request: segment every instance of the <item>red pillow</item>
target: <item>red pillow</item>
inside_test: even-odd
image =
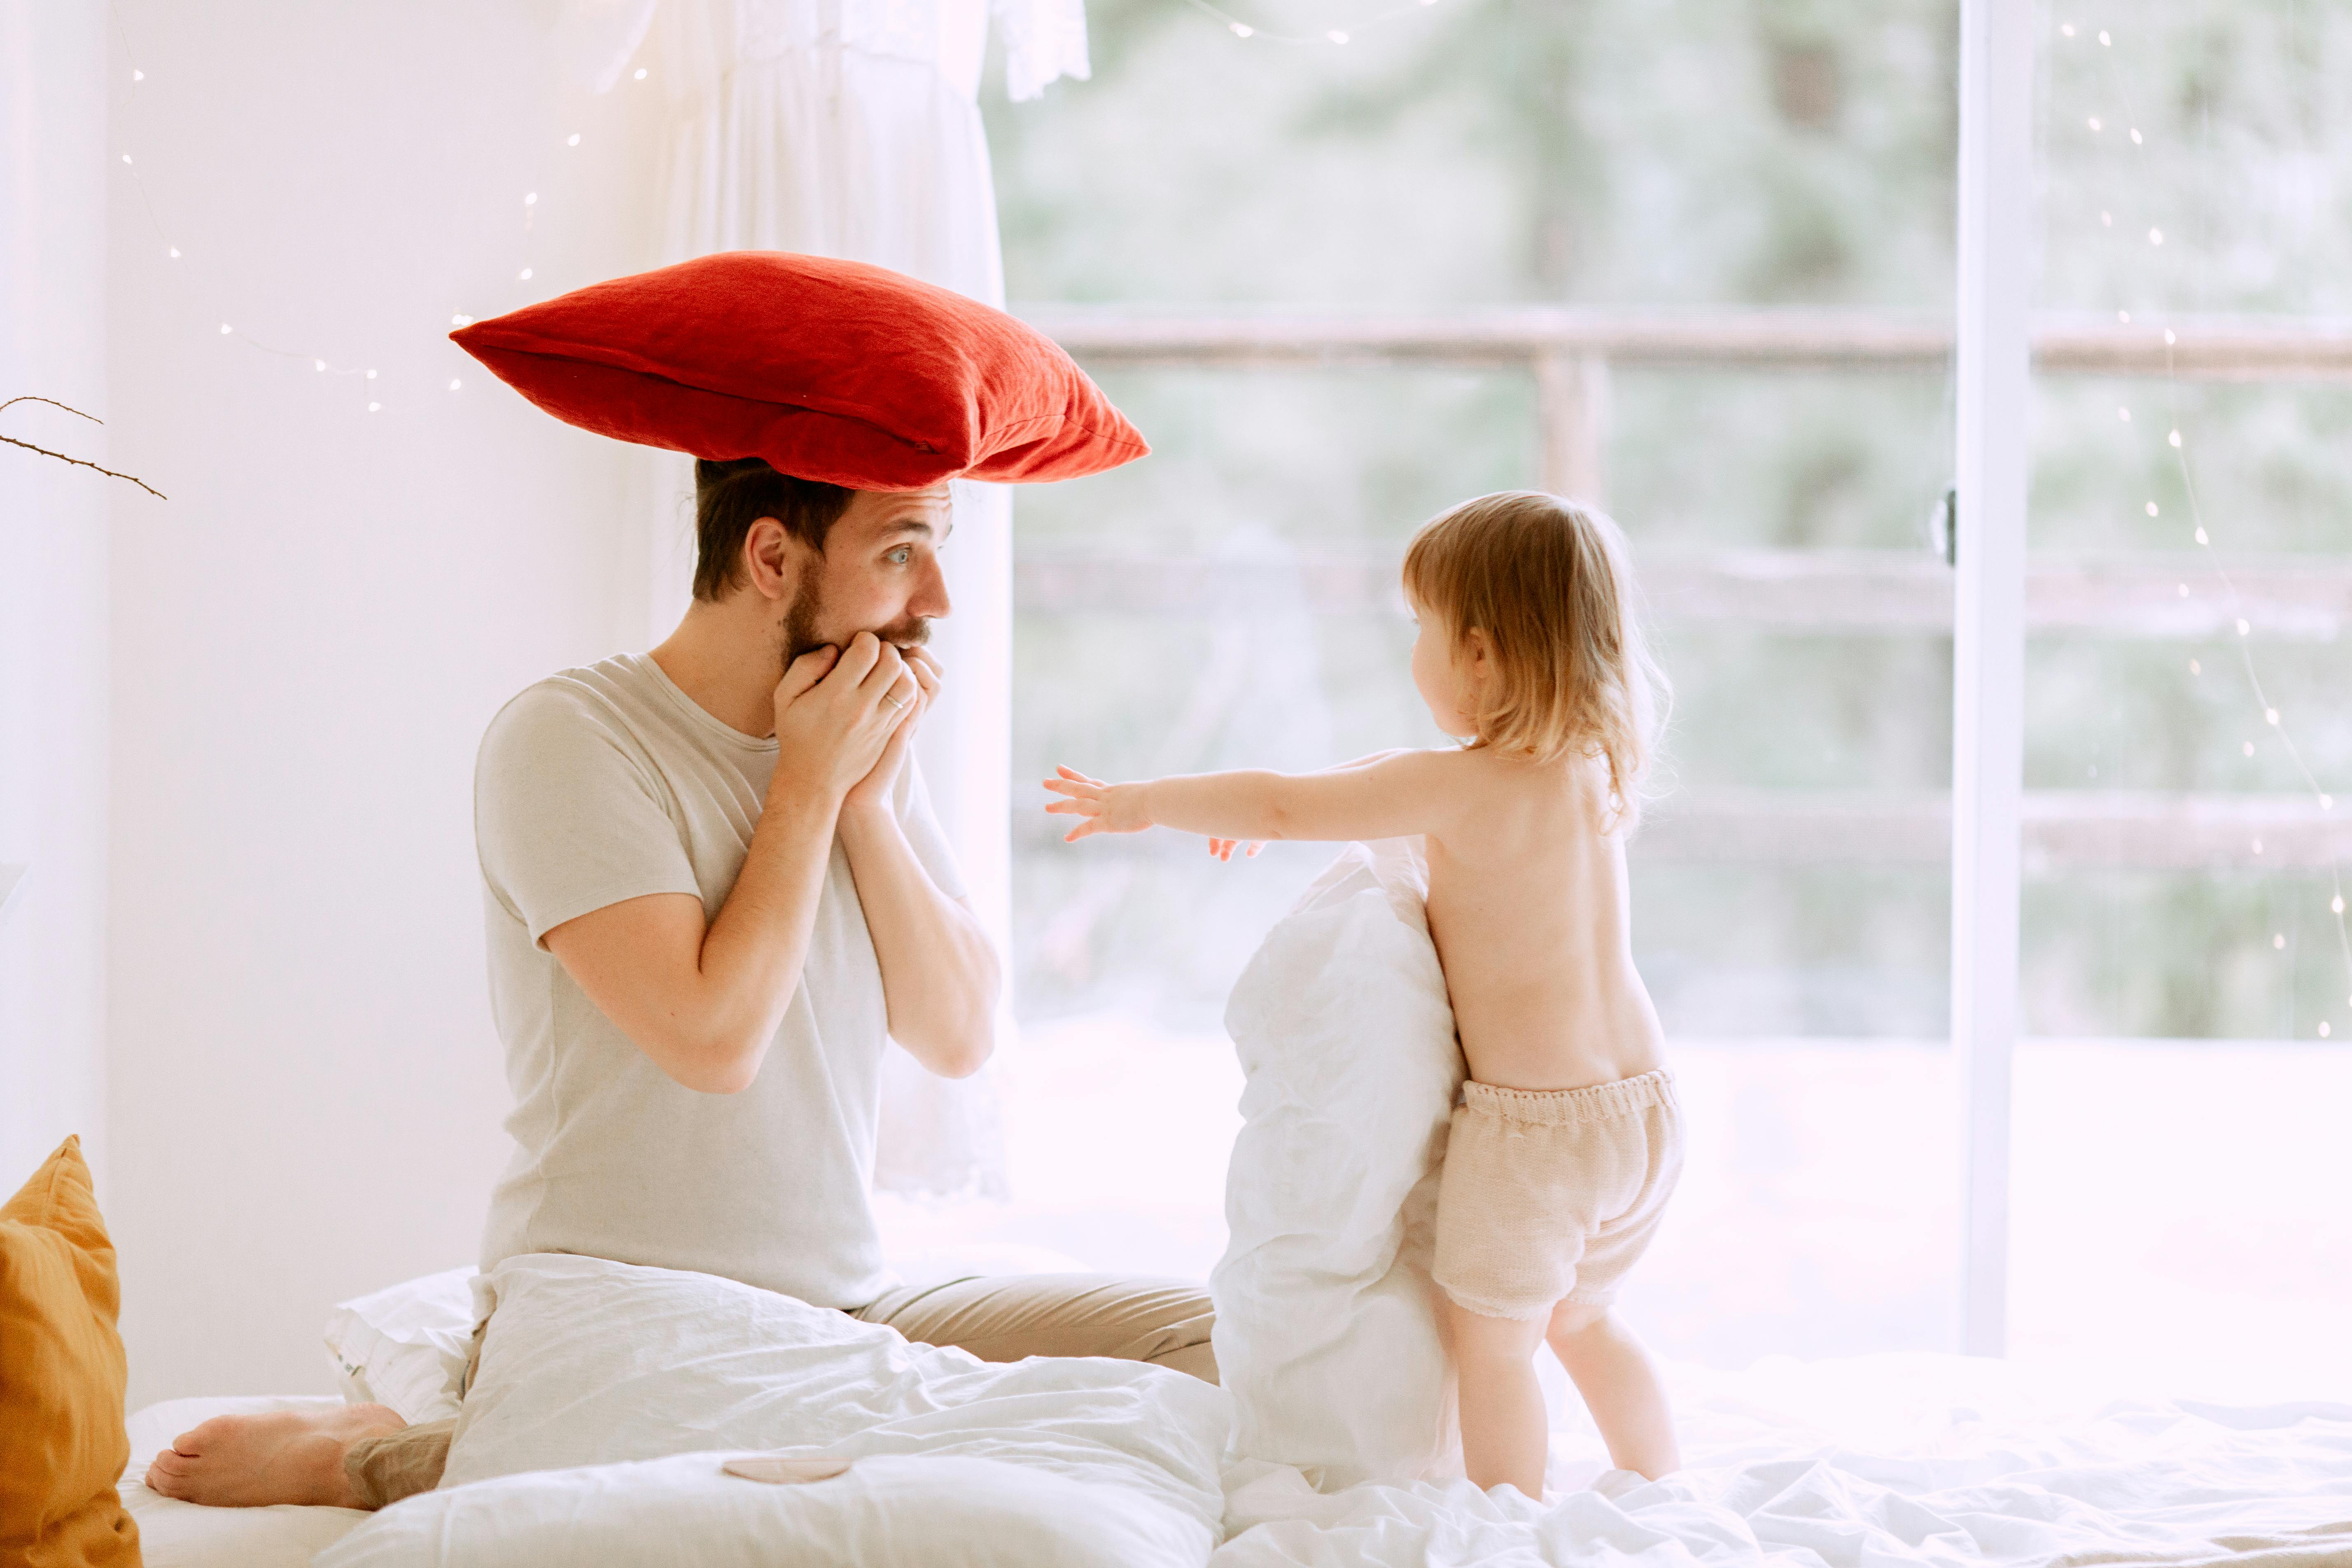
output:
[[[558,418],[604,435],[720,460],[759,456],[784,473],[867,490],[922,489],[951,476],[1004,482],[1054,480],[1092,474],[1146,455],[1149,446],[1062,349],[1023,321],[956,293],[867,264],[782,252],[738,250],[597,284],[455,331],[450,337],[526,397]]]

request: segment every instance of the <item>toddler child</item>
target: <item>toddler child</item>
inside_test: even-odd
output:
[[[1078,817],[1067,838],[1167,826],[1208,837],[1213,855],[1270,839],[1344,841],[1425,835],[1429,925],[1444,970],[1470,1079],[1453,1117],[1441,1184],[1434,1262],[1439,1312],[1456,1361],[1465,1464],[1471,1480],[1542,1498],[1548,1427],[1532,1356],[1547,1341],[1581,1394],[1618,1467],[1654,1479],[1680,1465],[1672,1419],[1654,1366],[1609,1308],[1620,1280],[1648,1246],[1681,1169],[1680,1115],[1655,1012],[1632,960],[1624,847],[1664,689],[1636,626],[1623,538],[1606,517],[1545,493],[1503,492],[1460,504],[1421,528],[1406,552],[1402,585],[1419,627],[1411,669],[1421,697],[1458,749],[1391,751],[1299,776],[1249,770],[1111,784],[1061,767],[1047,811]]]

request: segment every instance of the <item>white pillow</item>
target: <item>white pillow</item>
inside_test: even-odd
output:
[[[478,1270],[468,1265],[421,1278],[338,1304],[328,1318],[323,1335],[348,1402],[386,1404],[413,1424],[457,1415],[457,1394],[478,1316],[473,1284]]]
[[[1247,1077],[1227,1183],[1228,1249],[1212,1277],[1216,1360],[1237,1414],[1231,1444],[1237,1456],[1298,1467],[1320,1488],[1460,1475],[1451,1382],[1428,1280],[1438,1174],[1452,1106],[1465,1073],[1442,970],[1425,922],[1426,871],[1417,837],[1349,846],[1268,935],[1233,991],[1224,1019]]]
[[[319,1560],[321,1568],[394,1564],[839,1563],[1118,1563],[1199,1565],[1217,1542],[1223,1509],[1217,1458],[1232,1414],[1223,1391],[1167,1369],[1103,1359],[1046,1359],[992,1366],[959,1351],[910,1344],[894,1331],[720,1278],[540,1253],[505,1260],[487,1279],[496,1305],[439,1489],[388,1509]],[[724,1458],[759,1452],[849,1458],[851,1469],[836,1480],[776,1487],[721,1474]]]

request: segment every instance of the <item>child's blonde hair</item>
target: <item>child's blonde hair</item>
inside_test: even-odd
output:
[[[1492,677],[1478,694],[1471,745],[1549,763],[1572,754],[1606,760],[1616,826],[1629,826],[1639,816],[1637,785],[1648,768],[1669,688],[1643,636],[1623,535],[1607,516],[1546,492],[1506,491],[1460,503],[1421,527],[1408,547],[1402,571],[1403,588],[1417,606],[1443,617],[1457,659],[1469,658],[1473,629],[1486,637]]]

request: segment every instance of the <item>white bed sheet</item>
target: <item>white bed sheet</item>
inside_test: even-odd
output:
[[[1767,1362],[1741,1374],[1668,1368],[1687,1468],[1656,1485],[1606,1467],[1605,1449],[1580,1411],[1553,1436],[1554,1504],[1547,1510],[1506,1489],[1483,1496],[1468,1484],[1369,1487],[1318,1497],[1289,1469],[1238,1465],[1226,1471],[1228,1538],[1213,1568],[1449,1568],[1474,1563],[1615,1568],[1766,1563],[1777,1568],[2039,1568],[2057,1564],[2341,1568],[2352,1565],[2352,1405],[2315,1402],[2251,1409],[2128,1394],[2093,1380],[2006,1363],[1929,1354],[1891,1354],[1823,1363]]]
[[[1329,1498],[1308,1491],[1294,1472],[1255,1465],[1227,1471],[1226,1540],[1213,1568],[1547,1564],[1773,1564],[1775,1568],[2021,1568],[2024,1564],[2162,1564],[2173,1568],[2340,1568],[2352,1564],[2352,1405],[2317,1403],[2251,1408],[2144,1397],[2029,1368],[1947,1356],[1893,1355],[1813,1363],[1768,1363],[1741,1374],[1670,1368],[1690,1468],[1655,1487],[1604,1469],[1597,1435],[1577,1419],[1554,1436],[1556,1501],[1546,1510],[1506,1491],[1485,1497],[1467,1487],[1364,1487]],[[205,1510],[159,1498],[136,1483],[149,1456],[208,1415],[333,1403],[301,1399],[197,1399],[149,1407],[131,1421],[134,1455],[123,1498],[139,1521],[152,1568],[296,1568],[367,1516],[334,1509]]]
[[[141,1480],[151,1459],[178,1435],[213,1415],[340,1406],[341,1399],[299,1397],[209,1397],[173,1400],[150,1405],[130,1417],[131,1461],[120,1487],[124,1504],[139,1526],[145,1568],[309,1568],[315,1554],[370,1517],[363,1511],[334,1508],[285,1506],[253,1509],[208,1508],[167,1498],[146,1489]]]

